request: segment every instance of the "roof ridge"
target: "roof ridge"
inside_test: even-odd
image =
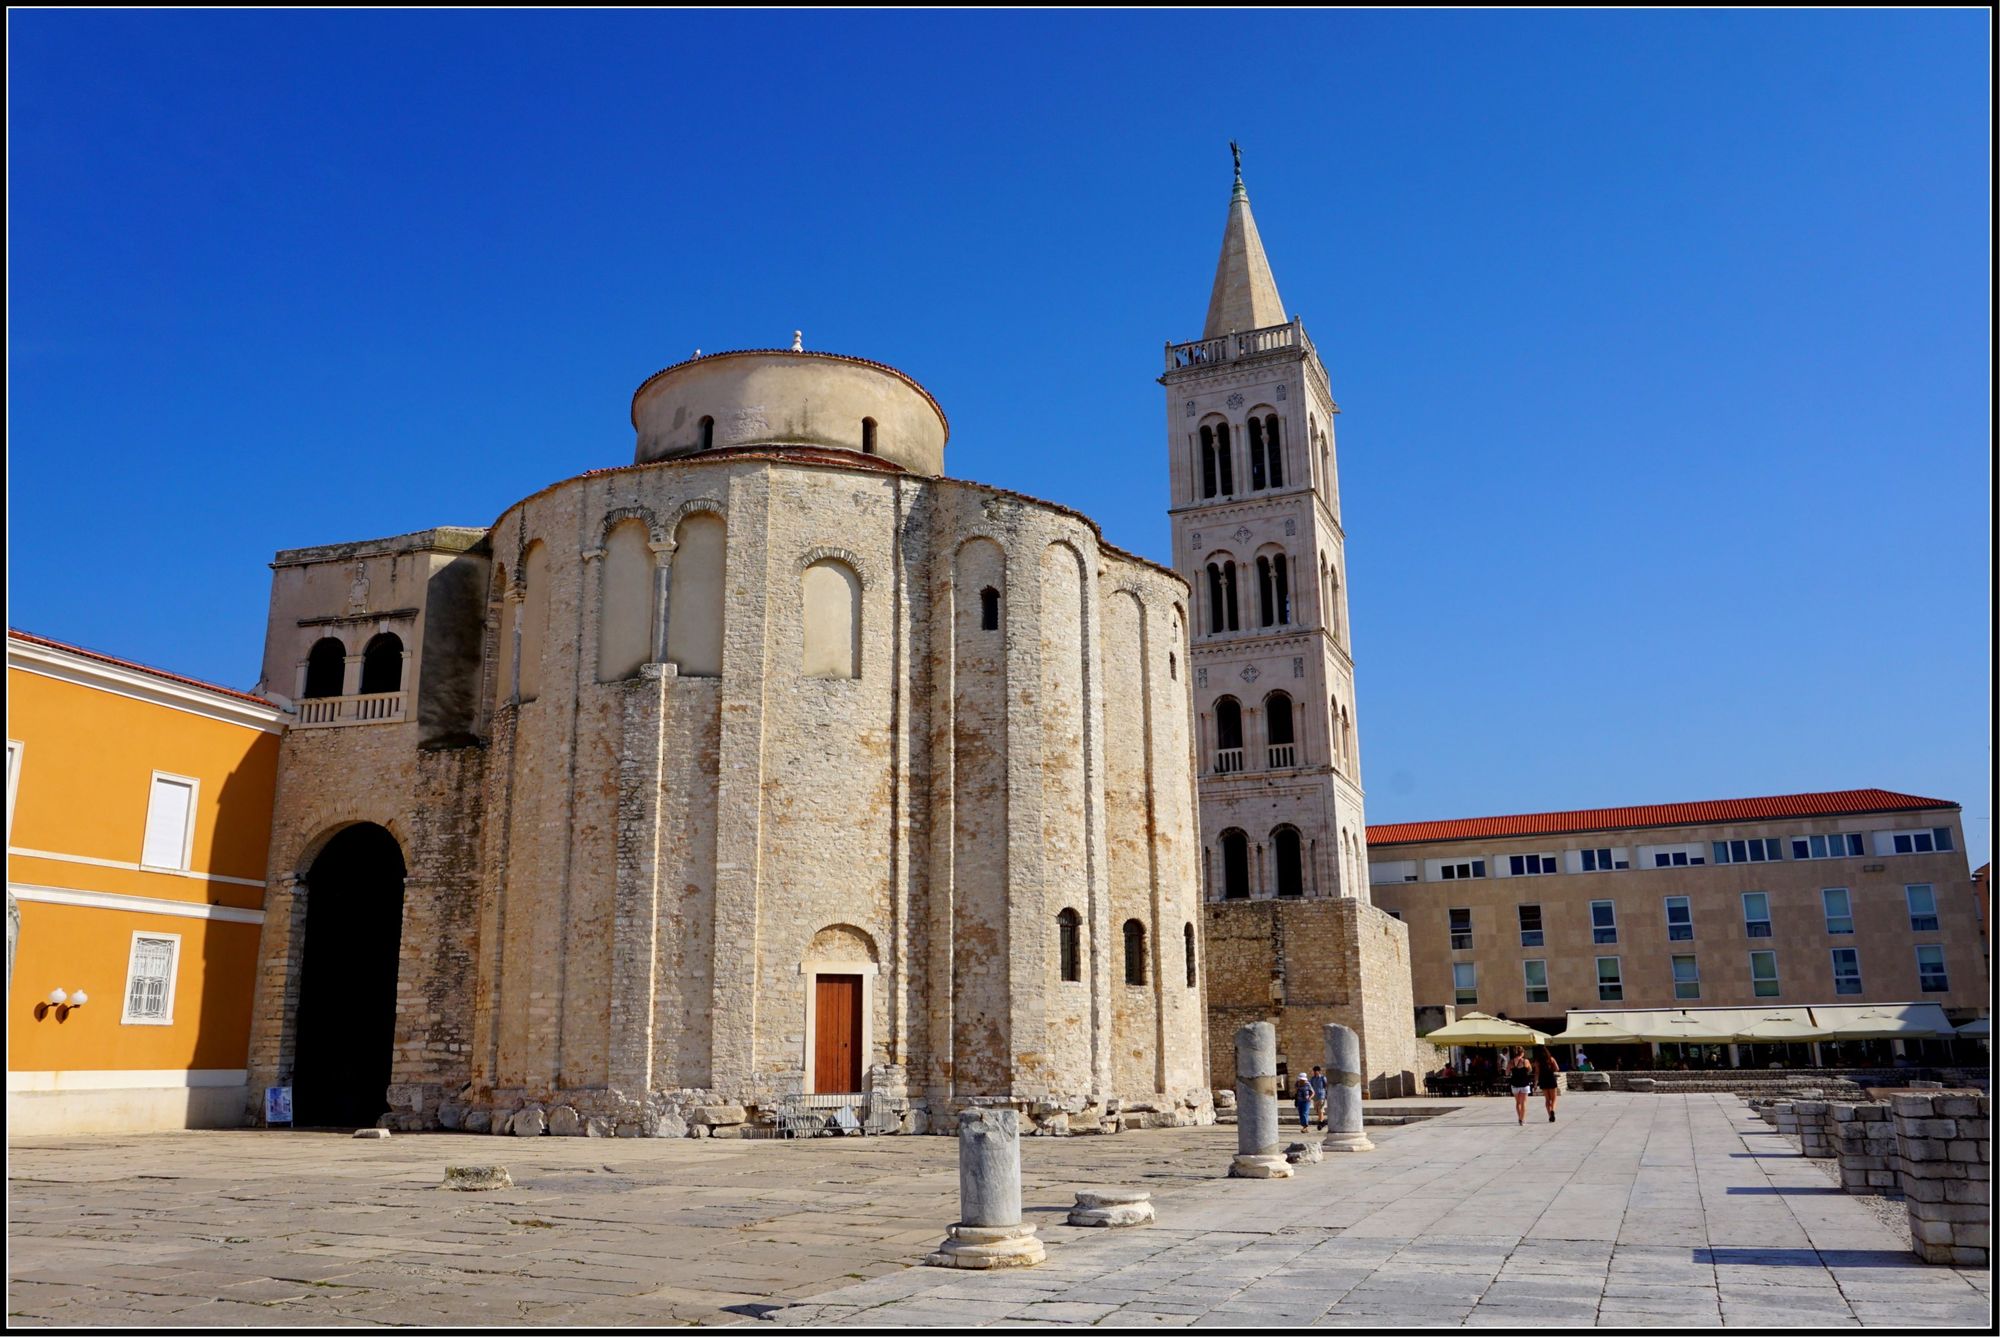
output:
[[[6,633],[10,639],[78,655],[92,660],[259,705],[275,711],[277,707],[263,697],[131,660],[9,627]]]
[[[1467,818],[1371,824],[1366,832],[1370,844],[1408,844],[1489,836],[1562,834],[1629,827],[1702,825],[1725,821],[1835,815],[1961,807],[1955,802],[1877,788],[1866,788],[1727,799],[1613,806]]]

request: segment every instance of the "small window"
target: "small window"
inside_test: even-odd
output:
[[[1465,880],[1486,877],[1486,864],[1483,859],[1463,862],[1443,864],[1440,868],[1440,876],[1442,880]]]
[[[1531,855],[1511,855],[1509,862],[1511,876],[1553,874],[1557,871],[1556,858],[1551,855]]]
[[[172,1022],[179,942],[179,936],[134,933],[130,955],[122,1024],[169,1026]]]
[[[1697,1000],[1700,996],[1700,990],[1697,958],[1693,955],[1674,955],[1672,959],[1672,972],[1674,984],[1674,995],[1677,1000]]]
[[[1476,972],[1476,964],[1471,962],[1458,962],[1453,964],[1453,973],[1455,993],[1455,1004],[1460,1005],[1468,1005],[1477,1003]]]
[[[1622,1002],[1622,978],[1620,957],[1596,957],[1599,1001]]]
[[[1223,832],[1220,838],[1223,856],[1224,884],[1224,898],[1229,900],[1248,899],[1250,895],[1247,837],[1240,829]]]
[[[1750,952],[1751,975],[1753,983],[1753,994],[1757,997],[1778,997],[1780,993],[1779,978],[1775,951],[1762,950]]]
[[[1666,897],[1666,917],[1669,941],[1682,941],[1693,940],[1694,934],[1689,897]]]
[[[1906,896],[1910,918],[1910,927],[1913,932],[1939,932],[1940,926],[1933,887],[1927,884],[1906,885]]]
[[[1735,864],[1777,861],[1782,860],[1781,843],[1778,839],[1759,839],[1712,842],[1713,861],[1718,864]]]
[[[1184,936],[1186,983],[1189,988],[1195,987],[1197,981],[1196,946],[1196,936],[1193,924],[1189,922],[1184,927]]]
[[[1745,924],[1745,936],[1751,938],[1768,938],[1772,936],[1767,892],[1747,892],[1742,895]]]
[[[1303,862],[1300,836],[1296,829],[1286,826],[1272,832],[1273,859],[1275,864],[1278,896],[1285,898],[1300,898],[1303,894]]]
[[[180,870],[189,869],[194,825],[194,802],[199,783],[192,778],[170,776],[155,772],[152,776],[146,825],[140,863],[147,867]]]
[[[1946,992],[1949,988],[1942,947],[1937,945],[1925,945],[1915,948],[1919,972],[1920,990],[1924,992]]]
[[[1893,840],[1894,852],[1898,854],[1948,852],[1954,848],[1949,828],[1935,828],[1930,830],[1895,834]]]
[[[1848,935],[1854,932],[1850,894],[1846,888],[1829,888],[1822,891],[1822,896],[1826,922],[1826,933],[1835,935]]]
[[[1831,950],[1834,990],[1836,994],[1858,994],[1863,991],[1857,949],[1849,948],[1840,948]]]
[[[1547,965],[1546,960],[1528,960],[1523,962],[1525,994],[1527,1003],[1539,1003],[1546,1004],[1549,1000]]]
[[[1838,833],[1830,835],[1815,835],[1808,837],[1796,837],[1791,840],[1792,858],[1800,860],[1809,859],[1855,857],[1864,854],[1863,837],[1858,833]]]
[[[1470,908],[1452,908],[1448,910],[1451,950],[1469,950],[1473,947],[1472,932],[1472,912]]]
[[[699,450],[706,451],[712,449],[714,442],[714,421],[712,417],[704,416],[699,423]]]
[[[998,630],[1000,626],[1000,593],[995,587],[987,587],[981,590],[981,630]]]
[[[1520,936],[1520,946],[1525,947],[1544,947],[1544,932],[1541,906],[1537,904],[1527,904],[1518,906],[1518,916]]]
[[[1586,849],[1581,851],[1581,869],[1585,872],[1595,872],[1612,871],[1614,867],[1612,850],[1608,848]],[[1623,868],[1626,864],[1618,863],[1616,867]]]
[[[1060,978],[1066,982],[1081,982],[1080,960],[1080,915],[1073,909],[1065,908],[1058,915]]]
[[[863,418],[862,423],[862,446],[864,454],[873,455],[877,453],[877,424],[873,418]]]
[[[1600,900],[1589,903],[1594,944],[1614,944],[1618,942],[1614,903],[1607,900]]]
[[[1125,982],[1129,985],[1143,985],[1147,983],[1145,931],[1144,925],[1137,918],[1125,921],[1123,929],[1125,960]]]

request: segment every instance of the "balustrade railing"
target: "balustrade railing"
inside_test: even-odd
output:
[[[1311,352],[1313,347],[1300,321],[1166,346],[1166,371],[1219,364],[1292,348],[1301,348]]]
[[[302,728],[397,722],[402,719],[405,706],[405,693],[376,693],[337,697],[309,698],[298,702],[298,716],[292,727]]]
[[[1269,767],[1273,769],[1290,768],[1296,766],[1296,744],[1274,744],[1269,746]]]
[[[1244,769],[1244,757],[1243,748],[1219,748],[1215,755],[1216,760],[1215,769],[1216,773],[1228,773],[1239,772]]]

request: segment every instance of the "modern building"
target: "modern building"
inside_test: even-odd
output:
[[[241,1125],[244,1116],[251,991],[257,958],[281,724],[281,712],[257,697],[10,629],[7,638],[7,887],[10,915],[19,914],[19,942],[10,941],[7,1118],[13,1133],[123,1131]]]
[[[1336,1021],[1357,1029],[1372,1089],[1398,1091],[1413,1068],[1407,950],[1402,927],[1369,906],[1353,661],[1346,612],[1346,568],[1329,378],[1301,320],[1286,313],[1252,213],[1239,161],[1201,339],[1167,345],[1165,373],[1172,537],[1176,567],[1193,588],[1191,658],[1207,934],[1213,969],[1209,988],[1211,1079],[1218,1087],[1233,1083],[1232,1031],[1246,1021],[1274,1019],[1285,1066],[1321,1063],[1321,1026]]]
[[[537,1130],[729,1135],[804,1108],[856,1107],[880,1129],[949,1131],[972,1100],[1009,1100],[1045,1131],[1209,1121],[1184,581],[1107,543],[1086,516],[1023,495],[945,477],[946,416],[920,384],[887,365],[794,348],[701,355],[648,377],[633,397],[634,461],[560,480],[507,508],[490,526],[286,551],[276,556],[263,679],[298,714],[282,748],[270,908],[250,1058],[252,1087],[291,1085],[300,1121]]]
[[[1374,826],[1368,832],[1374,903],[1409,924],[1416,1004],[1479,1010],[1558,1032],[1572,1010],[1937,1003],[1955,1023],[1985,1014],[1990,987],[1957,803],[1871,789]]]

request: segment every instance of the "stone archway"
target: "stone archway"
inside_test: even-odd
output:
[[[389,1108],[385,1093],[391,1077],[405,871],[402,849],[388,830],[374,823],[361,823],[339,830],[318,854],[306,875],[307,894],[292,1076],[294,1112],[298,1126],[370,1127]]]

